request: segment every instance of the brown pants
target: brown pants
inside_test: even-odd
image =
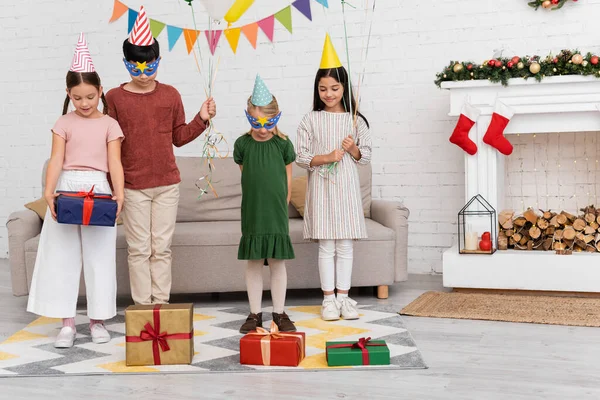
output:
[[[140,190],[125,189],[125,196],[123,218],[128,250],[128,261],[131,291],[133,300],[136,304],[146,304],[167,303],[169,299],[172,281],[171,270],[171,246],[176,220],[179,197],[179,184]]]

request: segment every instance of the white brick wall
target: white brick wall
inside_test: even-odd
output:
[[[494,49],[505,47],[508,54],[543,54],[565,48],[599,51],[596,16],[600,14],[600,0],[588,0],[566,5],[561,11],[530,10],[526,0],[456,0],[434,1],[378,0],[365,82],[362,93],[362,110],[369,119],[374,137],[374,196],[404,201],[411,211],[409,244],[410,272],[441,272],[441,252],[454,241],[456,214],[464,202],[463,152],[446,141],[456,120],[448,117],[448,94],[433,86],[434,75],[451,59],[480,61],[490,57]],[[121,60],[121,42],[126,37],[127,17],[108,25],[113,1],[41,0],[3,3],[0,7],[0,36],[3,50],[0,62],[0,91],[2,110],[0,121],[0,221],[4,222],[10,212],[41,195],[40,170],[50,151],[50,128],[59,115],[64,95],[64,78],[79,31],[85,31],[96,66],[108,89],[127,79]],[[341,58],[345,64],[340,7],[338,0],[330,0],[330,10],[326,13],[313,1],[313,23],[294,10],[294,35],[290,34],[276,22],[275,43],[271,45],[260,31],[258,50],[253,50],[242,36],[237,55],[232,54],[224,38],[220,45],[221,60],[215,91],[220,113],[215,123],[231,143],[247,126],[242,110],[253,85],[253,78],[258,71],[279,100],[285,114],[280,126],[293,137],[300,117],[310,109],[313,77],[318,65],[325,31],[328,27]],[[159,38],[163,51],[159,80],[176,86],[182,94],[188,117],[197,110],[203,98],[201,81],[191,56],[187,55],[183,37],[169,53],[165,30]],[[173,25],[192,27],[189,7],[181,0],[148,0],[144,2],[150,16]],[[352,68],[355,73],[362,69],[361,56],[366,28],[362,22],[365,12],[348,10]],[[240,22],[260,19],[292,1],[259,0]],[[201,140],[176,151],[180,155],[199,155]],[[0,227],[0,257],[7,254],[7,234],[3,222]],[[127,5],[138,9],[141,0],[123,0]],[[525,146],[523,159],[534,150]],[[355,0],[357,6],[365,1]],[[198,14],[201,7],[195,2]]]

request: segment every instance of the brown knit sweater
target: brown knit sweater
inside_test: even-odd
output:
[[[192,141],[202,134],[206,128],[206,124],[198,113],[190,123],[186,124],[184,109],[180,94],[174,87],[156,82],[156,87],[152,92],[144,93],[135,93],[124,90],[124,83],[119,87],[111,89],[106,95],[110,116],[117,120],[125,136],[122,146],[122,162],[124,170],[125,188],[138,190],[175,184],[181,182],[180,174],[176,164],[173,149],[173,145],[180,147]]]

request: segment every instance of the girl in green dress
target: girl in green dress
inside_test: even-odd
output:
[[[288,204],[291,196],[291,187],[292,165],[296,157],[292,142],[276,128],[281,114],[277,101],[268,90],[261,78],[257,75],[253,94],[248,101],[246,115],[251,126],[251,130],[236,140],[234,147],[234,161],[239,165],[242,172],[242,194],[241,223],[242,235],[239,246],[238,259],[247,260],[246,277],[247,289],[250,306],[250,314],[240,329],[240,333],[247,333],[262,325],[261,305],[263,288],[262,273],[263,265],[268,263],[270,270],[273,307],[273,319],[280,331],[293,332],[297,329],[284,311],[284,307],[287,285],[287,277],[284,259],[294,259],[294,253],[289,234]]]

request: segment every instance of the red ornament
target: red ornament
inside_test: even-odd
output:
[[[502,67],[503,64],[501,60],[495,60],[494,65],[496,67]]]
[[[590,63],[593,65],[597,65],[599,61],[599,57],[595,55],[590,58]]]
[[[489,59],[488,64],[490,67],[494,67],[495,65],[495,60],[490,60]]]
[[[490,238],[486,240],[481,240],[479,243],[479,249],[483,251],[490,251],[492,246]]]
[[[473,66],[473,64],[469,63],[466,68],[468,69],[466,70],[472,70]]]
[[[511,61],[513,64],[513,65],[518,63],[520,61],[520,57],[516,56],[514,56],[511,60]]]
[[[552,62],[555,64],[558,63],[558,58],[554,57],[556,58],[553,58]]]
[[[551,0],[551,3],[555,5],[559,3],[559,0]]]
[[[512,68],[514,65],[515,64],[511,61],[510,60],[507,64],[508,68]]]

